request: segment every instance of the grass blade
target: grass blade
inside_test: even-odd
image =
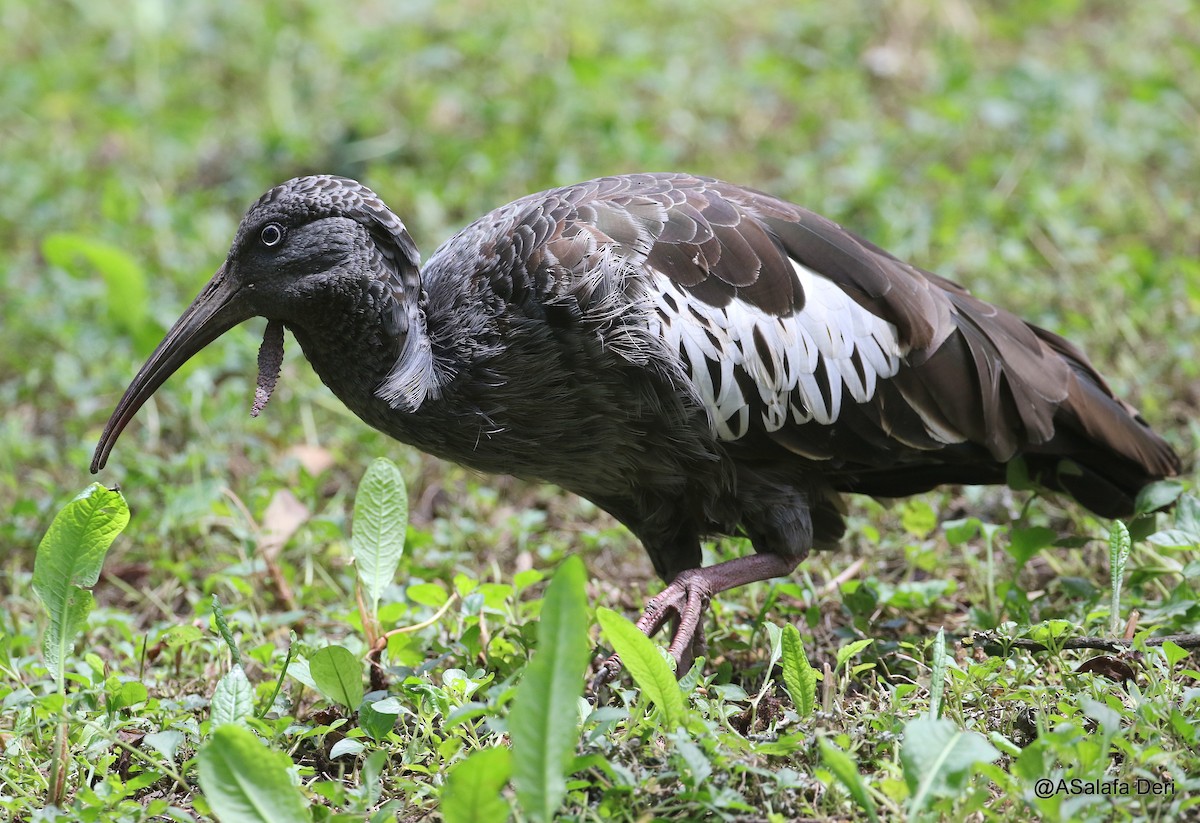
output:
[[[566,771],[576,748],[579,723],[577,703],[582,693],[590,651],[587,635],[586,594],[586,575],[582,561],[572,555],[562,562],[546,590],[538,630],[538,648],[519,687],[509,717],[509,732],[512,740],[513,774],[518,802],[527,816],[534,821],[552,821],[566,793]]]
[[[311,819],[305,799],[287,773],[293,762],[283,753],[269,748],[248,730],[236,725],[222,725],[214,731],[212,737],[201,749],[198,756],[199,784],[216,818],[222,823],[277,823],[281,821],[305,821]]]
[[[650,639],[643,634],[632,622],[617,612],[602,607],[597,610],[597,618],[607,638],[643,694],[663,712],[665,725],[672,730],[685,723],[686,711],[682,693],[673,671]]]

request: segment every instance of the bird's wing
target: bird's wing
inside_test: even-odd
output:
[[[494,263],[479,267],[497,298],[554,322],[590,324],[627,359],[650,364],[665,351],[709,416],[718,438],[731,443],[781,446],[809,460],[853,472],[951,460],[964,464],[987,462],[987,470],[941,473],[929,479],[987,483],[1004,478],[1000,465],[1019,452],[1049,443],[1056,436],[1056,415],[1080,380],[1111,400],[1111,392],[1082,356],[1063,357],[1056,337],[974,297],[958,285],[902,261],[817,214],[762,193],[705,178],[682,175],[633,175],[600,179],[524,198],[486,217],[466,231],[476,242],[448,244],[447,253],[470,246]],[[1150,466],[1155,460],[1133,415],[1106,402],[1078,426],[1098,438],[1097,427],[1113,425],[1101,439],[1131,460]]]
[[[1055,404],[1065,396],[1065,366],[1059,357],[1042,358],[1043,348],[1027,325],[975,299],[958,286],[902,262],[816,214],[764,194],[712,180],[682,175],[635,175],[595,180],[512,203],[504,241],[493,250],[502,259],[492,288],[507,301],[528,303],[537,312],[565,305],[586,320],[612,322],[614,313],[628,312],[675,356],[719,437],[727,442],[762,434],[813,460],[843,456],[854,440],[867,455],[879,449],[929,450],[969,440],[985,446],[998,457],[1010,457],[1021,440],[1050,437]],[[944,387],[929,360],[948,347],[956,360]],[[633,336],[626,352],[634,359],[646,350]]]

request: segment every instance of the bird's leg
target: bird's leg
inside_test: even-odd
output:
[[[704,611],[713,595],[749,583],[789,575],[803,557],[784,557],[776,554],[762,553],[738,558],[708,567],[689,569],[682,572],[660,593],[650,600],[636,625],[646,636],[653,636],[670,620],[673,624],[674,633],[668,651],[677,662],[677,676],[686,674],[685,662],[689,664],[694,657],[704,652],[705,642],[702,620]],[[620,657],[614,654],[602,663],[593,682],[593,689],[612,679],[621,669]]]

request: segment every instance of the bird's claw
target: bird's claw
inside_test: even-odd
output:
[[[668,652],[675,660],[677,678],[686,673],[695,657],[705,654],[706,642],[702,619],[712,595],[712,586],[701,568],[683,572],[665,589],[648,602],[642,615],[636,623],[637,628],[648,637],[652,637],[670,620],[674,626]],[[621,671],[622,665],[619,655],[613,654],[601,663],[591,684],[593,694],[597,693],[599,688],[612,681]]]

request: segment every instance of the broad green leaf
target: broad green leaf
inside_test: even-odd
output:
[[[1025,634],[1030,638],[1046,645],[1052,645],[1074,634],[1077,628],[1076,624],[1070,621],[1059,619],[1051,619],[1029,627],[1025,630]]]
[[[1167,529],[1152,533],[1146,539],[1151,543],[1162,548],[1175,549],[1187,549],[1200,547],[1200,533],[1185,531],[1178,529]]]
[[[335,759],[346,755],[355,756],[359,754],[365,749],[365,745],[361,740],[349,737],[345,737],[334,744],[330,751],[329,755],[330,759]]]
[[[94,482],[58,512],[39,545],[36,553],[32,585],[49,616],[49,624],[44,639],[43,648],[48,666],[58,683],[62,683],[66,657],[93,604],[93,599],[87,591],[98,579],[105,555],[112,542],[128,523],[129,511],[122,494]]]
[[[121,684],[107,695],[106,707],[109,712],[114,712],[134,706],[148,699],[148,690],[144,684],[134,681],[130,681]]]
[[[444,605],[450,596],[443,585],[436,583],[420,583],[409,585],[405,591],[405,595],[409,601],[434,608],[439,608]]]
[[[184,734],[178,730],[166,729],[161,731],[148,734],[144,737],[143,742],[154,749],[168,761],[174,761],[178,749],[185,739]]]
[[[579,734],[578,700],[582,693],[591,647],[587,636],[586,575],[582,560],[571,555],[560,565],[545,592],[538,629],[538,647],[518,688],[508,719],[508,728],[512,743],[513,778],[519,804],[529,818],[536,821],[553,821],[566,792],[566,770],[577,745]]]
[[[1163,653],[1167,660],[1168,666],[1172,668],[1178,663],[1189,655],[1189,650],[1183,648],[1172,641],[1168,640],[1163,642],[1161,646]]]
[[[351,547],[359,580],[366,595],[372,616],[377,614],[380,599],[385,588],[392,583],[403,551],[408,521],[408,501],[403,477],[396,464],[385,458],[375,458],[367,469],[359,485],[355,499],[352,528]]]
[[[1016,562],[1017,572],[1027,563],[1030,558],[1043,548],[1052,544],[1058,535],[1054,530],[1041,526],[1015,528],[1011,530],[1009,543],[1006,549]]]
[[[781,639],[783,680],[785,687],[798,710],[801,717],[806,717],[812,713],[815,706],[816,686],[816,672],[808,662],[800,634],[796,627],[789,623],[783,627]]]
[[[963,519],[942,522],[942,531],[950,545],[957,546],[975,537],[981,526],[981,521],[977,518],[972,517]]]
[[[944,630],[940,628],[935,638],[931,655],[931,675],[929,716],[934,717],[940,717],[942,712],[942,701],[945,685],[945,675],[948,662],[948,656],[946,652]]]
[[[57,682],[62,683],[64,675],[65,662],[70,653],[75,638],[84,627],[88,616],[94,605],[94,599],[89,591],[71,585],[65,593],[65,597],[57,606],[57,610],[52,614],[43,639],[43,651],[47,666]]]
[[[228,673],[221,678],[215,687],[211,703],[211,712],[212,724],[214,728],[229,724],[240,723],[254,711],[254,689],[245,674],[241,665],[235,663]]]
[[[938,797],[959,795],[964,789],[976,762],[992,762],[1001,755],[981,734],[961,730],[950,720],[933,718],[926,715],[908,722],[905,727],[901,756],[905,780],[911,792],[910,814],[915,815],[927,808],[931,800]]]
[[[309,661],[301,657],[292,660],[287,670],[286,675],[307,687],[316,691],[320,691],[311,674]]]
[[[318,650],[309,657],[309,673],[318,690],[328,698],[353,711],[357,709],[363,698],[362,663],[350,652],[342,646],[332,645]]]
[[[852,756],[841,750],[824,738],[820,738],[819,745],[823,764],[827,767],[849,792],[852,798],[865,813],[869,821],[878,821],[876,807],[859,772],[858,766]]]
[[[250,731],[237,725],[224,725],[215,729],[211,738],[200,750],[198,757],[199,784],[210,807],[219,823],[297,823],[311,819],[307,802],[299,789],[291,781],[288,770],[293,764],[287,755],[268,747]]]
[[[388,697],[381,700],[370,702],[365,702],[360,706],[358,721],[360,726],[372,739],[377,741],[381,740],[394,728],[397,718],[401,711],[401,705],[395,697]]]
[[[685,723],[686,715],[683,695],[675,676],[669,665],[653,643],[629,620],[617,612],[602,607],[597,610],[597,619],[607,638],[643,694],[663,713],[664,724],[670,731]]]
[[[874,642],[870,638],[854,641],[838,649],[836,655],[836,663],[835,668],[841,668],[845,662],[865,649]]]
[[[510,809],[500,792],[508,780],[512,769],[512,753],[508,748],[498,747],[477,751],[450,769],[445,786],[440,796],[440,809],[444,823],[501,823],[510,817]]]
[[[1184,485],[1178,480],[1162,480],[1150,484],[1141,489],[1137,496],[1135,503],[1135,513],[1140,514],[1156,511],[1173,503],[1183,493]]]
[[[937,526],[937,515],[929,504],[922,500],[910,500],[903,506],[901,514],[901,523],[906,532],[918,538],[926,538]]]

